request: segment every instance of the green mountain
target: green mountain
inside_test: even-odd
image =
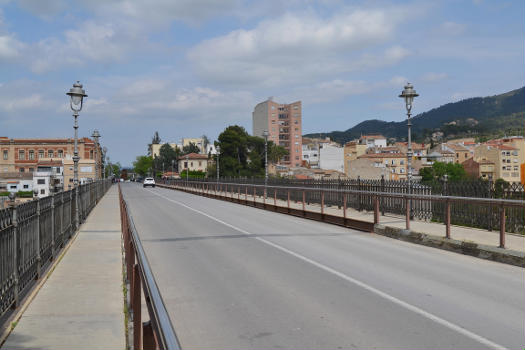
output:
[[[474,137],[483,138],[501,136],[505,134],[512,134],[523,135],[525,123],[525,87],[502,94],[488,97],[477,97],[443,105],[413,117],[412,135],[414,140],[418,142],[428,142],[433,132],[442,131],[445,139],[459,137]],[[366,120],[345,131],[335,131],[327,133],[318,133],[303,135],[307,137],[328,137],[337,142],[343,144],[364,134],[380,133],[389,138],[395,138],[399,140],[406,138],[407,130],[406,121],[396,122],[389,122],[378,120]]]

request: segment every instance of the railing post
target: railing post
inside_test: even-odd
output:
[[[448,199],[446,199],[445,206],[445,216],[446,234],[446,238],[449,239],[451,238],[450,226],[451,224],[451,213],[450,208],[451,210],[450,200]]]
[[[380,205],[379,200],[379,196],[375,195],[377,196],[374,196],[374,224],[378,224],[379,223],[380,209],[379,210]]]
[[[136,350],[141,349],[141,333],[142,328],[141,319],[141,284],[139,266],[138,264],[135,264],[133,268],[133,296],[132,294],[133,301],[132,305],[133,317],[133,327],[134,349]]]
[[[325,193],[323,189],[321,192],[321,215],[325,214],[324,213],[324,203]]]
[[[385,192],[385,180],[384,175],[381,175],[381,192]],[[381,215],[383,216],[385,215],[384,210],[384,206],[382,198],[380,198]]]
[[[40,278],[41,268],[41,259],[40,248],[41,244],[40,240],[41,222],[41,216],[40,199],[38,196],[36,200],[37,201],[36,206],[36,212],[37,220],[35,240],[36,242],[36,255],[37,253],[36,260],[36,270],[37,268],[36,275],[36,279]]]
[[[406,230],[409,230],[410,228],[410,199],[407,197],[405,197],[406,213],[405,212],[406,226]]]
[[[304,215],[305,207],[305,190],[303,190],[302,193],[302,209]]]
[[[505,212],[505,208],[503,204],[502,204],[500,208],[500,235],[499,240],[500,242],[499,247],[501,248],[505,248],[505,217],[506,219]]]
[[[51,197],[51,260],[53,260],[55,256],[55,205],[55,198],[56,194]],[[63,208],[63,195],[61,192],[62,199],[61,204]],[[61,217],[61,222],[62,224],[63,217]]]
[[[18,307],[19,301],[19,281],[18,258],[18,236],[19,227],[18,229],[17,211],[17,207],[13,201],[12,214],[13,236],[13,246],[14,250],[13,255],[14,283],[13,287],[14,293],[14,297],[13,308]]]
[[[151,321],[148,321],[143,323],[142,329],[143,335],[143,349],[146,350],[153,350],[157,349],[157,344],[153,330],[152,324]]]
[[[343,196],[343,218],[346,219],[347,217],[347,193],[344,193]]]

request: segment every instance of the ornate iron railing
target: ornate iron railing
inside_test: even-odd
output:
[[[79,186],[80,223],[74,223],[75,191],[71,190],[55,194],[41,199],[37,199],[19,204],[12,204],[8,208],[0,210],[0,320],[10,308],[16,308],[19,304],[21,296],[32,286],[34,281],[40,277],[42,269],[46,267],[48,262],[54,259],[67,240],[84,220],[95,205],[111,185],[111,180],[103,180]]]

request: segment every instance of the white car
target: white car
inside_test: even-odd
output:
[[[155,180],[153,178],[149,177],[147,179],[146,177],[143,183],[143,186],[144,188],[148,186],[155,187]]]

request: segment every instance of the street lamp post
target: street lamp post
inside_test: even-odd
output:
[[[173,159],[171,160],[172,168],[172,172],[171,177],[174,177],[174,166],[175,160]]]
[[[217,159],[216,163],[217,177],[217,183],[219,182],[220,174],[220,167],[219,163],[220,151],[221,149],[219,145],[218,145],[216,149],[217,151]]]
[[[412,105],[414,98],[419,96],[413,88],[413,86],[409,83],[407,83],[399,97],[403,98],[405,101],[407,113],[408,141],[407,144],[407,175],[408,189],[408,193],[411,194],[412,180],[412,167],[411,163],[413,152],[412,153],[411,136],[411,113]],[[412,209],[412,205],[410,211],[410,217],[413,218]]]
[[[74,120],[74,154],[73,158],[74,164],[74,175],[75,199],[75,219],[76,227],[78,230],[79,224],[79,201],[78,178],[78,163],[80,158],[78,155],[78,116],[83,106],[83,99],[87,96],[79,81],[76,82],[66,95],[70,96],[70,106],[73,112]]]
[[[268,138],[269,134],[267,130],[265,130],[263,131],[263,135],[265,142],[265,179],[264,183],[265,187],[265,198],[267,194],[268,170],[268,163],[267,150]]]
[[[99,150],[99,139],[101,136],[99,132],[95,129],[93,132],[93,134],[91,135],[95,140],[95,179],[98,180],[100,179],[99,174],[99,159],[98,161],[99,155],[98,156]]]

